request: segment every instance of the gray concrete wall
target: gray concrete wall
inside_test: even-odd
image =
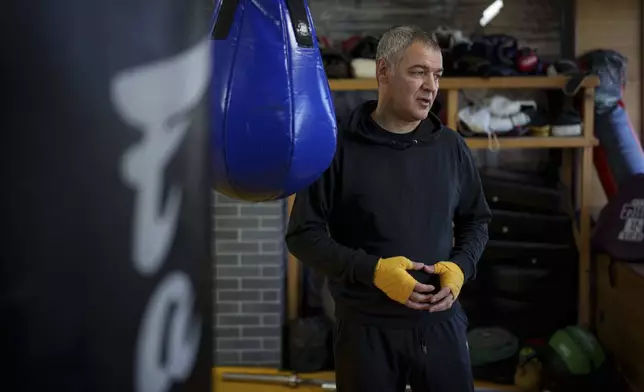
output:
[[[393,25],[402,24],[415,24],[431,32],[440,25],[462,30],[467,35],[480,30],[479,23],[483,11],[494,0],[309,0],[310,6],[318,34],[327,36],[334,40],[341,40],[353,35],[379,34]],[[495,34],[502,33],[514,35],[524,45],[532,46],[545,56],[558,56],[560,52],[561,2],[554,0],[512,0],[504,2],[504,6],[500,13],[483,31],[487,34]]]

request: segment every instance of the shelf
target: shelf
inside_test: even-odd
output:
[[[543,148],[559,148],[563,149],[568,148],[580,148],[596,146],[598,143],[596,139],[588,140],[582,137],[527,137],[497,137],[500,148],[505,149],[517,148],[518,149]],[[497,144],[493,140],[491,143],[487,137],[470,137],[465,139],[468,145],[472,149],[486,149]]]
[[[468,77],[445,77],[441,79],[440,85],[440,89],[445,90],[470,89],[555,89],[564,87],[569,78],[562,76],[549,77],[547,76],[528,76],[526,77],[516,76],[510,77],[494,77],[490,78]],[[377,90],[377,84],[375,79],[329,79],[330,87],[332,91],[348,91],[371,90]],[[597,76],[588,76],[583,80],[582,87],[589,88],[595,87],[599,85],[599,80]]]

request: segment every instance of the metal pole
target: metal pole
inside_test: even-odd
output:
[[[251,373],[222,373],[222,381],[244,382],[251,383],[259,383],[277,385],[287,386],[294,389],[300,386],[316,386],[320,387],[322,391],[337,391],[335,381],[325,380],[306,378],[302,378],[295,374],[287,375],[253,374]],[[489,387],[476,387],[475,392],[500,392],[500,389]],[[411,387],[407,384],[405,391],[410,392],[412,391]]]

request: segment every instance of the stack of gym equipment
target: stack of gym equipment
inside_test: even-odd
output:
[[[469,317],[472,340],[480,329],[499,335],[513,335],[518,343],[509,345],[510,340],[503,338],[504,346],[514,346],[535,338],[548,339],[558,328],[576,323],[577,293],[577,273],[578,257],[573,234],[573,226],[563,193],[559,186],[543,176],[498,170],[482,170],[481,176],[485,194],[493,214],[489,230],[489,243],[478,265],[478,272],[475,280],[465,285],[460,300]],[[480,366],[473,364],[478,377],[503,382],[511,381],[518,358],[517,350],[501,359],[480,362]],[[474,342],[470,341],[470,346],[474,358]]]

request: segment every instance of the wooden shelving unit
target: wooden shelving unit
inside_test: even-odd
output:
[[[489,78],[467,77],[445,77],[440,80],[440,90],[485,89],[554,89],[563,88],[568,79],[564,76],[547,77],[549,76],[532,76],[524,77],[517,76],[513,77],[493,77]],[[375,79],[329,79],[329,84],[332,91],[348,91],[371,90],[377,90],[377,84]],[[582,87],[589,88],[598,86],[598,79],[594,77],[589,77],[584,80]]]
[[[594,146],[598,144],[597,139],[587,140],[583,137],[499,137],[498,140],[501,148],[510,149],[534,149],[555,148],[560,149],[583,148],[589,145]],[[472,149],[484,149],[490,147],[487,138],[476,138],[472,137],[467,139],[468,146]]]
[[[531,76],[533,77],[501,77],[483,78],[467,77],[443,78],[440,83],[440,90],[446,92],[447,114],[447,126],[453,129],[457,127],[458,98],[460,90],[473,89],[561,89],[569,79],[563,76],[551,77]],[[598,144],[593,136],[592,121],[584,117],[584,124],[591,124],[584,129],[590,129],[590,133],[585,132],[582,137],[564,137],[560,138],[548,137],[519,137],[499,138],[500,148],[516,148],[520,149],[537,148],[558,148],[563,149],[592,147]],[[362,91],[377,90],[377,84],[375,79],[330,79],[329,84],[332,91]],[[595,88],[598,84],[598,78],[593,76],[585,79],[582,83],[580,91],[587,91],[592,97]],[[484,149],[489,147],[487,139],[483,138],[469,138],[467,142],[471,149]]]
[[[575,236],[579,255],[579,325],[590,326],[592,318],[591,299],[591,278],[590,255],[591,224],[589,207],[591,194],[591,177],[593,161],[593,147],[597,145],[597,141],[594,137],[594,103],[595,87],[599,85],[599,80],[595,75],[584,78],[578,93],[583,95],[582,121],[584,126],[582,136],[576,137],[499,137],[499,149],[565,149],[563,180],[571,187],[576,188],[579,197],[571,202],[579,215]],[[457,128],[459,104],[459,91],[469,89],[562,89],[568,81],[567,77],[549,77],[532,76],[528,77],[507,77],[479,78],[473,77],[443,78],[440,83],[440,89],[446,96],[447,126],[453,129]],[[299,262],[290,254],[287,269],[287,311],[289,320],[293,320],[298,317],[300,302],[300,267]],[[331,79],[329,84],[332,91],[378,90],[375,79]],[[468,138],[467,143],[471,149],[484,149],[489,147],[488,138]],[[288,204],[290,213],[294,197],[289,197]],[[579,172],[575,175],[576,183],[572,183],[572,170]]]

